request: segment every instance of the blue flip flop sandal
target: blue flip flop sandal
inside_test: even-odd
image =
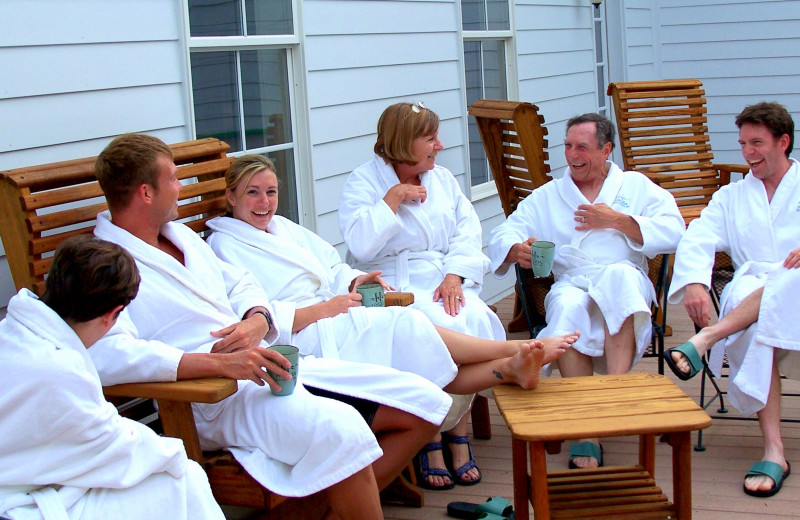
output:
[[[681,380],[685,381],[690,379],[703,369],[704,363],[697,351],[695,346],[689,341],[679,346],[665,351],[663,355],[665,361],[674,374]],[[679,352],[685,356],[689,362],[690,366],[689,372],[684,372],[677,368],[677,364],[672,357],[673,350]]]
[[[787,470],[784,472],[781,465],[770,461],[758,461],[752,465],[745,478],[752,476],[765,475],[769,477],[774,481],[774,485],[770,490],[764,491],[758,490],[752,491],[743,486],[744,492],[751,496],[764,498],[773,496],[779,492],[785,479],[791,474],[791,465],[787,461]]]
[[[452,517],[467,520],[476,520],[479,518],[490,518],[481,516],[484,514],[490,514],[494,520],[500,519],[509,520],[514,520],[516,519],[513,507],[506,498],[498,496],[492,496],[485,502],[481,504],[466,502],[452,502],[447,505],[447,514]]]
[[[595,458],[598,462],[598,467],[603,467],[603,448],[601,444],[599,445],[589,441],[585,441],[572,445],[569,450],[570,456],[568,467],[571,469],[583,469],[574,464],[574,459],[580,457],[590,457]]]

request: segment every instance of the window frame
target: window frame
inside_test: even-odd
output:
[[[207,36],[195,37],[191,36],[188,2],[183,2],[185,53],[185,81],[187,96],[187,122],[192,140],[197,138],[191,64],[192,53],[229,52],[275,49],[285,50],[289,100],[290,127],[292,132],[292,139],[290,143],[247,149],[244,138],[242,143],[245,148],[241,151],[230,152],[231,156],[237,157],[249,153],[268,154],[279,150],[293,149],[294,174],[297,193],[293,194],[297,205],[297,217],[298,223],[312,230],[316,229],[316,217],[310,141],[309,115],[302,27],[301,4],[300,0],[291,0],[293,34],[278,35],[226,36]],[[244,120],[243,101],[240,94],[239,107],[242,122]],[[240,93],[242,89],[241,81],[236,83]],[[293,196],[284,192],[283,196]]]
[[[471,117],[468,113],[466,76],[464,50],[464,42],[500,41],[504,43],[506,91],[507,99],[517,99],[518,93],[517,60],[515,31],[514,8],[515,4],[514,0],[508,0],[509,18],[509,30],[463,30],[463,24],[461,6],[461,0],[458,1],[459,24],[461,37],[461,57],[460,55],[463,87],[463,95],[465,110],[464,130],[465,140],[465,159],[466,181],[469,187],[470,200],[474,202],[497,195],[497,188],[493,179],[476,185],[472,185],[472,177],[469,145],[469,122]]]

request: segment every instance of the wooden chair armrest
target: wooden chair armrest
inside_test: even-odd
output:
[[[747,165],[739,164],[713,163],[713,167],[719,171],[735,172],[738,173],[746,174],[749,172],[749,168]]]
[[[410,292],[400,292],[390,291],[385,293],[384,300],[385,306],[406,306],[410,305],[414,303],[414,294]]]
[[[218,402],[237,392],[237,380],[222,378],[204,378],[197,379],[176,381],[172,382],[130,383],[103,387],[104,394],[108,396],[134,398],[161,399],[186,402],[213,403]]]

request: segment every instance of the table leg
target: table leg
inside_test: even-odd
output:
[[[550,520],[549,495],[547,476],[547,465],[545,447],[545,442],[530,442],[530,465],[531,473],[532,501],[535,520]]]
[[[529,490],[527,446],[527,442],[512,438],[512,468],[513,472],[514,502],[514,508],[517,520],[529,520],[528,510]]]
[[[644,434],[639,436],[639,464],[653,477],[655,477],[655,435],[651,434]]]
[[[678,520],[691,520],[692,515],[691,470],[691,465],[690,432],[684,432],[670,433],[668,442],[672,447],[673,481],[673,487],[674,503]]]

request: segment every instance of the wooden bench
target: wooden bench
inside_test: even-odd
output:
[[[25,287],[40,295],[43,291],[45,275],[49,269],[52,253],[61,241],[76,234],[93,232],[96,214],[108,208],[94,174],[94,157],[0,172],[0,233],[16,288]],[[134,405],[157,403],[160,428],[164,435],[182,439],[189,457],[205,467],[216,500],[221,504],[253,508],[263,511],[261,518],[320,518],[328,505],[324,491],[308,497],[287,499],[264,488],[248,474],[227,451],[204,453],[201,449],[191,407],[192,402],[211,403],[219,401],[237,392],[236,380],[211,378],[163,383],[126,384],[103,388],[106,396],[117,405],[125,398],[121,411],[132,406],[129,398],[136,398]],[[224,173],[234,158],[227,155],[229,145],[217,139],[210,138],[170,145],[179,177],[186,184],[180,193],[179,219],[202,235],[207,231],[206,220],[225,212],[225,190]],[[422,494],[401,485],[394,496],[413,505],[422,506]],[[385,304],[407,305],[414,296],[408,293],[388,293]]]

